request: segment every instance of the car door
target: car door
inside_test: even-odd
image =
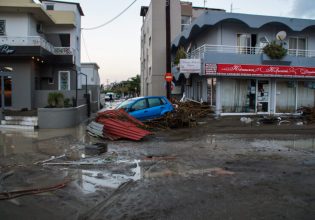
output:
[[[148,98],[148,103],[149,107],[148,116],[149,119],[157,118],[161,116],[161,112],[163,111],[165,107],[163,102],[162,101],[160,97],[150,97],[152,98]]]
[[[137,100],[134,104],[132,104],[128,113],[139,120],[141,120],[142,121],[147,119],[148,117],[148,106],[147,101],[144,97],[144,99]]]

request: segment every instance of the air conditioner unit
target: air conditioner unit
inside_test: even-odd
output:
[[[39,33],[43,33],[43,25],[39,23],[38,23],[36,27],[37,32]]]

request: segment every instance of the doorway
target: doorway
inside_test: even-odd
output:
[[[269,80],[257,80],[257,84],[256,89],[257,87],[256,95],[257,104],[256,102],[257,109],[257,113],[269,113],[270,105],[270,84]]]
[[[0,93],[1,97],[0,102],[0,107],[11,107],[12,105],[12,77],[9,75],[2,75],[1,73],[0,78]]]
[[[11,67],[4,67],[0,66],[0,108],[9,107],[13,106],[12,105],[12,76],[13,68]]]

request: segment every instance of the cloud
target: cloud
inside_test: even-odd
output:
[[[294,0],[293,3],[292,8],[290,14],[293,17],[310,18],[311,18],[315,19],[315,5],[314,0]]]

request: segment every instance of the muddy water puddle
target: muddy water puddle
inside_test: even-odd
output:
[[[136,167],[129,170],[126,170],[126,174],[122,173],[120,174],[116,174],[107,170],[106,171],[102,170],[77,170],[77,172],[81,174],[77,182],[79,186],[84,193],[93,193],[99,190],[106,188],[116,189],[117,188],[122,184],[131,180],[136,181],[141,179],[142,177],[141,168],[139,165],[140,160],[134,160],[127,163],[135,163]]]
[[[242,145],[247,146],[247,148],[257,149],[274,150],[280,150],[278,149],[288,150],[305,151],[315,153],[315,136],[304,136],[298,135],[282,136],[271,138],[273,137],[266,138],[261,135],[246,135],[248,136],[240,135],[217,135],[211,134],[206,137],[206,142],[208,146],[233,145],[237,146]]]
[[[181,158],[183,155],[181,145],[187,145],[188,154],[199,154],[193,152],[194,142],[191,146],[187,143],[193,142],[193,135],[182,138],[180,132],[173,132],[170,140],[162,136],[155,140],[157,143],[151,143],[147,140],[139,143],[132,142],[132,148],[129,141],[120,142],[118,146],[114,142],[109,142],[108,148],[108,152],[99,157],[86,157],[82,151],[84,145],[99,141],[85,134],[85,126],[80,126],[73,129],[41,130],[34,132],[18,132],[2,131],[0,134],[0,171],[5,162],[1,163],[1,159],[6,159],[10,162],[14,162],[10,169],[14,169],[14,164],[22,164],[29,160],[31,165],[38,161],[45,160],[65,154],[70,151],[74,151],[74,155],[80,155],[77,157],[67,157],[51,162],[56,162],[56,164],[44,165],[41,167],[48,172],[50,168],[56,171],[60,170],[60,176],[67,176],[71,177],[82,192],[86,194],[93,193],[106,188],[114,189],[126,182],[131,180],[136,181],[146,178],[162,178],[175,175],[184,177],[196,175],[205,175],[210,176],[225,175],[229,172],[210,165],[203,167],[199,167],[189,160],[185,161]],[[288,135],[284,135],[277,137],[267,138],[262,135],[244,135],[210,134],[195,142],[203,148],[210,153],[216,148],[225,147],[226,151],[224,153],[228,154],[239,149],[245,151],[250,150],[257,151],[264,150],[268,152],[283,150],[289,150],[314,153],[315,149],[315,136]],[[149,151],[155,149],[158,155],[163,152],[163,157],[153,157],[148,160],[140,160],[138,155],[146,155]],[[194,160],[200,160],[202,155],[194,156]],[[73,162],[72,166],[57,163],[69,163]],[[175,150],[177,157],[170,157]],[[87,168],[86,164],[78,164],[88,162],[91,166]],[[140,149],[135,146],[148,146]],[[113,157],[112,154],[117,151],[117,156]],[[13,176],[12,178],[22,179]],[[163,147],[164,143],[168,147]],[[163,144],[159,145],[161,140]]]

